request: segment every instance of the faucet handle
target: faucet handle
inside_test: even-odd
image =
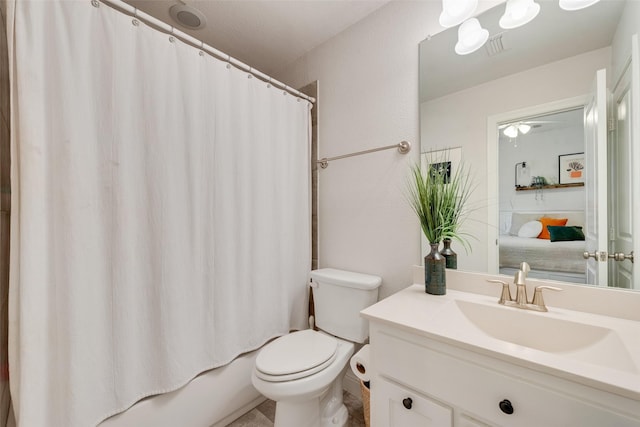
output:
[[[512,301],[510,290],[509,283],[506,282],[501,280],[493,279],[488,279],[485,281],[492,283],[498,283],[503,285],[502,290],[500,298],[498,302],[499,304],[503,304],[504,305],[506,301]]]
[[[548,310],[545,304],[543,299],[543,295],[542,291],[546,289],[546,290],[559,291],[563,290],[560,288],[549,286],[537,286],[534,290],[534,296],[531,304],[533,309],[538,311],[547,312]]]

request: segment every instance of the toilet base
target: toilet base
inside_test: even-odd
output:
[[[346,366],[341,372],[337,380],[333,382],[327,394],[322,398],[321,405],[322,411],[320,419],[320,427],[346,427],[348,419],[348,411],[343,402],[343,393],[342,380],[347,370]]]
[[[326,391],[321,396],[304,401],[288,401],[284,400],[276,402],[276,409],[274,427],[346,427],[348,420],[348,411],[343,402],[342,378],[346,372],[347,368],[345,367],[337,378]]]
[[[332,414],[325,411],[324,417],[320,413],[320,402],[314,398],[314,400],[302,403],[300,402],[288,402],[282,401],[276,403],[276,411],[274,427],[346,427],[348,420],[348,411],[345,405],[341,402],[339,407],[335,408]]]

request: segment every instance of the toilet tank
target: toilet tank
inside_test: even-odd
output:
[[[367,321],[359,316],[359,312],[365,308],[377,302],[378,292],[382,279],[377,276],[328,268],[311,271],[310,275],[312,283],[316,326],[322,330],[333,335],[353,342],[364,343],[369,334]]]

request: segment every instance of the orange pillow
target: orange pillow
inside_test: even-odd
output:
[[[552,226],[565,226],[568,221],[568,218],[555,218],[543,217],[538,220],[542,223],[542,230],[538,237],[536,238],[541,239],[545,239],[550,240],[550,235],[547,226],[551,225]]]

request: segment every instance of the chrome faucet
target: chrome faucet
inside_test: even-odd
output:
[[[519,270],[515,273],[514,282],[516,286],[516,295],[515,304],[519,307],[524,309],[528,302],[526,287],[526,279],[527,275],[530,270],[529,264],[525,262],[522,262]]]
[[[492,283],[499,283],[503,285],[501,295],[498,303],[507,306],[543,312],[547,312],[548,310],[545,305],[542,293],[543,290],[561,291],[561,288],[549,286],[537,286],[534,290],[534,296],[531,302],[527,301],[526,278],[530,268],[529,263],[522,262],[519,270],[515,273],[514,280],[516,287],[516,297],[514,301],[511,297],[510,288],[508,283],[501,280],[486,280]]]

